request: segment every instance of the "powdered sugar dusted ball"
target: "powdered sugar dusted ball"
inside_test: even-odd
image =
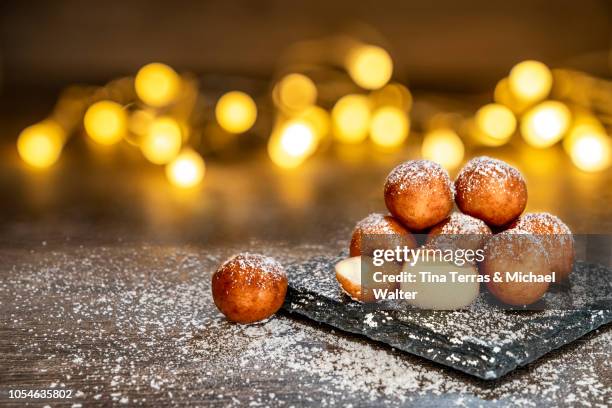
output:
[[[212,276],[212,293],[215,304],[218,308],[229,320],[241,323],[250,323],[265,319],[279,310],[284,301],[287,289],[287,277],[284,269],[281,264],[272,258],[260,254],[242,253],[232,257],[223,263]]]
[[[455,183],[457,205],[462,212],[480,219],[493,226],[503,226],[515,220],[525,208],[527,200],[527,190],[525,182],[520,172],[503,161],[484,156],[471,159],[460,172]]]
[[[506,272],[518,272],[526,274],[530,272],[540,276],[550,275],[551,271],[548,254],[539,239],[525,231],[517,229],[512,229],[492,236],[488,239],[484,247],[484,260],[480,265],[481,274],[489,275],[490,279],[487,283],[488,290],[498,299],[506,304],[519,306],[532,304],[540,299],[546,292],[549,286],[549,282],[521,281],[513,281],[507,278]],[[500,273],[501,281],[495,279],[496,272]]]
[[[432,228],[429,233],[430,236],[441,234],[484,234],[489,235],[491,234],[491,230],[483,220],[458,212],[453,212],[450,217],[449,217],[433,227]]]
[[[574,241],[571,231],[567,225],[557,217],[548,213],[525,213],[511,226],[525,231],[538,237],[548,252],[552,270],[556,272],[558,281],[563,280],[572,272],[575,254]]]
[[[392,216],[378,213],[372,213],[357,223],[353,231],[350,244],[350,256],[372,255],[374,249],[393,249],[399,246],[407,246],[411,248],[416,248],[416,240],[412,234]]]
[[[475,250],[483,247],[485,240],[492,232],[485,222],[481,220],[459,212],[453,212],[450,217],[435,225],[429,232],[427,239],[427,244],[431,244],[438,246],[446,247],[451,245],[458,248]]]
[[[384,189],[385,202],[388,209],[394,217],[401,221],[404,225],[413,230],[422,230],[438,223],[447,217],[452,210],[454,193],[452,183],[446,170],[436,163],[428,160],[411,160],[403,163],[394,168],[387,177]]]

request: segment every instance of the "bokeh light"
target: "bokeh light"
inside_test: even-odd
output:
[[[152,124],[155,119],[155,114],[152,110],[142,109],[137,109],[130,114],[128,121],[128,128],[130,132],[136,135],[141,137],[147,133],[151,124]]]
[[[57,123],[47,120],[28,127],[21,132],[18,138],[17,145],[18,153],[23,160],[30,165],[37,168],[46,168],[54,164],[60,156],[62,149],[65,136],[63,129]]]
[[[450,170],[456,168],[463,160],[465,150],[463,142],[456,132],[450,129],[437,129],[429,132],[425,135],[422,147],[422,157],[436,162]]]
[[[329,113],[324,109],[318,106],[310,106],[300,113],[297,118],[305,121],[309,123],[314,133],[318,140],[320,140],[327,136],[330,132],[331,125],[331,121]]]
[[[551,146],[559,141],[567,131],[571,121],[571,113],[567,106],[561,102],[557,101],[546,101],[537,105],[526,113],[521,120],[520,130],[523,137],[528,144],[535,147],[542,148]]]
[[[351,94],[343,97],[337,101],[332,110],[332,114],[333,130],[334,136],[338,141],[346,143],[356,143],[364,141],[368,135],[370,119],[370,103],[368,98],[363,95]]]
[[[571,154],[572,148],[575,140],[585,133],[592,133],[602,135],[606,135],[606,131],[604,127],[597,117],[590,112],[586,111],[575,111],[573,114],[572,126],[563,139],[563,147],[567,154]]]
[[[361,87],[367,89],[377,89],[383,87],[391,78],[393,71],[393,63],[391,58],[387,51],[380,47],[371,45],[361,45],[353,49],[349,54],[346,64],[347,71],[355,83]]]
[[[249,95],[243,92],[237,91],[232,91],[223,95],[218,101],[215,109],[215,113],[217,121],[222,128],[228,132],[233,133],[241,133],[245,132],[251,128],[255,122],[257,117],[257,108],[255,103]]]
[[[288,122],[277,131],[273,133],[269,140],[268,147],[269,156],[274,163],[280,167],[287,168],[293,168],[298,166],[304,162],[306,158],[316,151],[317,143],[317,138],[311,126],[306,122],[302,120],[293,120]]]
[[[127,125],[127,116],[122,106],[115,102],[105,100],[94,103],[88,108],[84,116],[84,126],[87,134],[96,142],[103,145],[111,145],[117,143],[126,135]]]
[[[316,138],[312,129],[307,123],[300,121],[291,121],[283,129],[280,141],[283,149],[289,154],[293,156],[302,156],[307,155],[313,152],[316,146]]]
[[[166,165],[166,175],[169,181],[174,185],[181,188],[191,188],[201,183],[205,174],[205,163],[202,157],[192,149],[186,148],[180,152],[180,153],[176,158]]]
[[[549,95],[552,85],[553,78],[550,69],[544,64],[538,61],[528,60],[517,64],[511,70],[508,79],[508,85],[511,93],[521,100],[531,102],[537,102],[545,98]]]
[[[373,107],[392,106],[401,109],[407,112],[412,108],[412,95],[406,86],[398,83],[391,83],[377,90],[373,91],[370,95],[371,102]]]
[[[488,146],[500,146],[508,142],[516,129],[516,119],[512,111],[508,108],[500,104],[495,103],[491,103],[480,108],[475,115],[475,123],[478,130],[478,138],[481,143]]]
[[[317,89],[313,81],[308,77],[302,74],[296,73],[292,73],[282,78],[275,86],[273,92],[273,98],[277,106],[282,110],[288,112],[299,112],[316,103],[317,95]]]
[[[499,104],[504,105],[516,114],[520,114],[526,110],[530,106],[530,102],[523,101],[518,98],[510,91],[509,82],[508,78],[506,77],[500,80],[496,85],[494,92],[494,101]]]
[[[141,149],[145,157],[154,164],[166,164],[175,158],[178,154],[181,148],[182,141],[182,137],[180,125],[172,117],[160,117],[154,120],[149,127],[148,131],[142,140]]]
[[[373,112],[370,124],[370,137],[375,144],[384,147],[395,147],[400,145],[404,142],[408,135],[409,129],[409,121],[404,111],[396,107],[387,106],[378,109]]]
[[[580,169],[587,172],[595,172],[603,170],[610,166],[612,159],[612,148],[610,139],[607,135],[594,132],[583,132],[575,138],[572,144],[570,155],[573,163]]]
[[[138,72],[136,76],[134,85],[137,96],[146,104],[153,107],[163,107],[175,101],[181,89],[181,77],[170,67],[161,63],[151,63],[142,67]]]

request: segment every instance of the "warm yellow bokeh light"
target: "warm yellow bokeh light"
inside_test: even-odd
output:
[[[172,117],[161,117],[154,120],[149,127],[148,131],[142,139],[141,148],[144,156],[150,161],[155,164],[166,164],[175,158],[178,154],[181,148],[182,141],[182,137],[180,125]]]
[[[54,164],[60,156],[65,138],[65,134],[62,128],[56,123],[52,121],[43,121],[43,122],[30,126],[23,130],[18,137],[17,146],[18,152],[20,156],[25,162],[34,167],[41,168],[46,168]]]
[[[108,101],[100,101],[91,105],[87,110],[84,116],[84,126],[87,134],[96,142],[103,145],[111,145],[117,143],[126,135],[127,125],[127,116],[122,106],[116,102]]]
[[[315,135],[319,140],[323,138],[329,134],[331,126],[331,122],[330,115],[326,110],[318,106],[312,106],[307,108],[296,117],[309,123]]]
[[[542,148],[551,146],[560,140],[567,131],[571,121],[571,113],[565,104],[557,101],[546,101],[537,105],[526,113],[521,121],[521,133],[526,142],[532,146]]]
[[[481,143],[490,146],[499,146],[508,142],[516,129],[516,119],[512,111],[508,108],[500,104],[492,103],[484,106],[479,109],[475,116],[475,123],[478,130],[478,138]]]
[[[135,90],[138,97],[149,106],[156,107],[163,107],[175,101],[181,89],[181,77],[170,67],[161,63],[151,63],[142,67],[138,72],[135,79]]]
[[[311,127],[306,122],[298,121],[291,121],[285,125],[281,133],[280,142],[283,149],[291,156],[302,156],[312,154],[316,148],[316,141],[317,139]]]
[[[128,130],[136,135],[141,136],[147,133],[150,126],[155,119],[155,113],[150,110],[138,109],[140,110],[136,110],[130,114],[128,122]]]
[[[460,137],[452,129],[438,129],[430,132],[425,135],[422,147],[422,154],[423,158],[435,161],[447,169],[454,169],[462,162],[465,150],[464,145]]]
[[[380,47],[369,45],[364,45],[355,48],[350,52],[346,62],[346,67],[349,74],[355,83],[361,87],[367,89],[377,89],[383,87],[390,80],[393,70],[393,63],[391,58],[387,51]]]
[[[306,156],[293,156],[287,153],[281,146],[279,137],[271,137],[268,143],[268,153],[272,161],[278,166],[284,168],[294,168],[299,166],[306,160]]]
[[[494,89],[493,100],[497,103],[502,104],[512,109],[511,104],[512,104],[513,96],[509,89],[508,82],[508,78],[506,77],[498,81]]]
[[[222,128],[228,132],[233,133],[241,133],[245,132],[251,128],[255,122],[257,117],[257,108],[253,99],[246,93],[238,91],[232,91],[223,95],[218,101],[215,109],[215,113],[217,121]]]
[[[273,91],[273,97],[277,106],[283,110],[289,112],[299,112],[316,103],[317,95],[317,89],[313,81],[308,77],[302,74],[294,73],[285,76],[277,83]]]
[[[288,122],[277,131],[271,135],[268,145],[268,152],[272,161],[280,167],[287,168],[293,168],[298,166],[304,162],[316,149],[318,140],[311,125],[303,120],[293,120]]]
[[[202,157],[196,152],[191,149],[184,149],[176,158],[166,165],[166,175],[169,181],[175,186],[183,188],[190,188],[196,186],[203,180],[205,173],[205,163]]]
[[[370,106],[369,99],[363,95],[350,94],[343,97],[337,101],[332,110],[333,133],[335,138],[340,141],[346,143],[356,143],[364,141],[368,135],[370,119]]]
[[[407,111],[411,110],[412,104],[412,95],[406,86],[398,83],[391,83],[371,93],[370,97],[373,107],[392,106]]]
[[[587,172],[595,172],[603,170],[609,167],[612,161],[612,143],[607,135],[593,132],[584,132],[576,137],[572,144],[570,156],[574,164],[580,169]]]
[[[553,78],[550,69],[544,64],[538,61],[528,60],[515,65],[510,72],[508,79],[508,85],[510,90],[514,96],[521,100],[532,102],[537,102],[545,98],[549,95],[552,85]]]
[[[564,137],[563,142],[563,147],[567,154],[571,154],[574,141],[584,134],[606,135],[605,129],[599,119],[590,112],[574,112],[574,114],[571,128]]]
[[[530,102],[522,100],[516,97],[510,90],[508,78],[507,77],[500,80],[496,85],[494,92],[494,101],[499,104],[504,105],[516,114],[520,114],[526,110],[530,106]]]
[[[404,111],[396,107],[382,107],[373,112],[370,124],[370,136],[373,142],[378,145],[384,147],[395,147],[401,145],[405,140],[408,135],[409,129],[409,121]]]

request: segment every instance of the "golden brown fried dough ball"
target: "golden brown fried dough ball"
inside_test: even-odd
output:
[[[505,272],[521,272],[526,274],[530,271],[534,274],[543,276],[550,275],[551,271],[547,253],[540,241],[533,236],[517,229],[513,229],[491,236],[487,241],[484,248],[484,260],[480,265],[481,273],[488,275],[490,279],[487,283],[488,290],[498,299],[506,304],[518,306],[531,304],[539,300],[546,292],[549,286],[549,282],[517,282],[509,280]],[[501,282],[495,280],[496,272],[500,273]]]
[[[411,160],[403,163],[394,168],[387,177],[384,188],[384,195],[386,206],[392,215],[411,230],[422,230],[438,223],[448,217],[453,207],[453,185],[446,170],[436,163],[428,160]]]
[[[548,213],[526,213],[517,220],[512,226],[538,236],[548,253],[552,271],[556,272],[558,282],[567,278],[572,271],[575,256],[574,241],[571,231],[567,225],[557,217]]]
[[[407,246],[414,249],[417,245],[414,236],[392,216],[378,213],[372,213],[357,223],[353,231],[350,243],[350,257],[365,255],[371,256],[374,249],[393,249],[398,246]],[[368,247],[363,250],[364,245]],[[367,236],[365,240],[362,237]]]
[[[241,253],[229,259],[221,265],[213,275],[212,280],[212,293],[215,304],[218,308],[229,320],[241,323],[250,323],[265,319],[277,312],[283,304],[287,289],[287,277],[284,269],[281,264],[272,258],[258,254],[246,253]]]
[[[471,159],[460,172],[455,182],[456,198],[457,205],[462,212],[485,221],[487,224],[498,227],[508,224],[516,219],[524,210],[527,200],[527,190],[525,182],[520,172],[503,161],[484,156]]]
[[[474,251],[483,247],[485,240],[492,232],[485,222],[479,219],[457,212],[453,212],[450,217],[431,228],[428,235],[427,240],[428,245],[440,246],[444,247],[454,243],[453,247],[464,249],[470,249]]]

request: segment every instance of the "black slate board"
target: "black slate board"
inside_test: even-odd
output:
[[[606,306],[604,310],[595,310],[587,308],[580,310],[513,311],[499,310],[485,303],[478,304],[475,310],[456,311],[388,310],[376,310],[369,306],[353,301],[339,289],[335,277],[334,266],[342,257],[316,257],[306,262],[288,266],[289,287],[284,309],[348,332],[364,335],[369,338],[486,380],[494,380],[519,367],[534,361],[549,352],[571,342],[602,325],[612,322],[612,308]],[[571,284],[579,293],[581,284],[591,284],[594,276],[610,277],[610,272],[606,267],[577,262],[572,276]],[[484,302],[485,293],[481,293],[480,297],[475,303]],[[610,288],[609,282],[604,282],[604,287]]]

